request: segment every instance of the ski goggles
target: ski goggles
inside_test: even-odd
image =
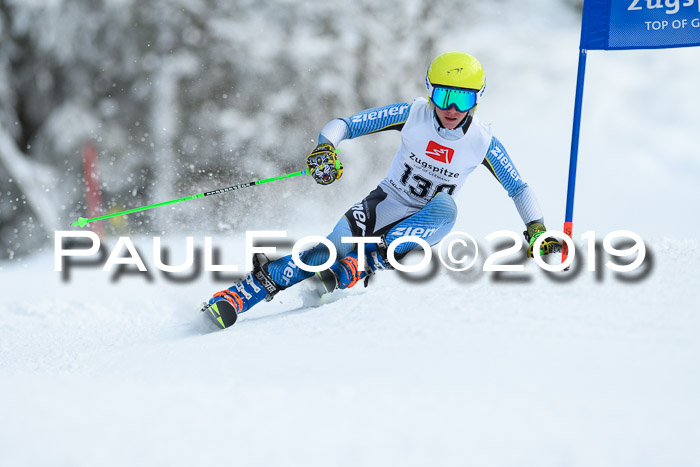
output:
[[[430,98],[436,107],[442,110],[447,110],[453,106],[460,112],[466,112],[473,108],[478,103],[478,92],[474,90],[454,88],[434,85],[430,84]]]

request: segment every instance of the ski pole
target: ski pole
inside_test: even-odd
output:
[[[229,192],[253,186],[260,185],[265,183],[289,178],[307,173],[305,169],[301,171],[241,184],[189,196],[181,198],[145,206],[101,216],[90,219],[81,217],[71,225],[76,226],[83,227],[91,222],[124,215],[184,201],[210,196]]]

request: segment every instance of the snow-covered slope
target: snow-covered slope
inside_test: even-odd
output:
[[[357,287],[323,304],[305,284],[244,315],[230,331],[214,331],[196,310],[197,303],[219,287],[207,277],[185,285],[170,284],[155,274],[152,286],[141,276],[122,276],[116,285],[100,270],[74,269],[66,284],[52,270],[53,257],[39,254],[24,266],[3,270],[4,297],[0,317],[0,404],[3,465],[185,465],[233,462],[248,465],[600,465],[692,465],[698,454],[700,378],[697,371],[699,318],[694,305],[700,298],[693,281],[700,272],[700,242],[663,239],[649,243],[653,254],[646,278],[626,284],[607,271],[600,278],[583,270],[570,282],[556,283],[531,263],[515,282],[489,274],[450,273],[441,267],[427,282],[409,283],[390,272],[379,274],[367,290]]]

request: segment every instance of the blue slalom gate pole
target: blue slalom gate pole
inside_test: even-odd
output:
[[[564,231],[569,237],[572,237],[573,225],[573,214],[576,174],[579,144],[579,138],[584,84],[587,53],[587,49],[580,49],[577,77],[574,113],[569,170],[567,196]],[[568,248],[565,242],[562,251],[562,262],[565,261],[568,255]]]

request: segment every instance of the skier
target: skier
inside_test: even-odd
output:
[[[401,143],[387,175],[373,191],[347,211],[327,237],[337,250],[336,262],[327,270],[317,274],[327,292],[351,287],[379,270],[392,269],[386,257],[387,246],[407,232],[421,237],[431,245],[436,244],[450,232],[456,220],[457,208],[454,199],[469,174],[480,164],[485,166],[502,185],[512,199],[526,227],[525,236],[529,243],[528,256],[532,258],[534,241],[546,231],[542,213],[531,189],[522,179],[500,141],[491,134],[491,128],[473,115],[485,90],[485,76],[481,63],[468,53],[450,52],[435,57],[427,70],[426,79],[428,98],[417,98],[411,103],[398,103],[362,111],[349,117],[331,120],[321,130],[317,146],[307,158],[307,170],[320,185],[327,185],[342,177],[343,169],[335,149],[343,140],[387,130],[398,130],[401,134]],[[201,307],[222,329],[231,326],[239,315],[263,300],[269,300],[277,293],[315,274],[298,268],[289,255],[272,262],[262,255],[254,255],[252,272],[229,288],[217,293]],[[324,264],[329,258],[329,249],[322,243],[300,254],[303,263],[312,266]],[[359,269],[357,244],[341,243],[341,237],[380,237],[382,241],[365,245],[365,269]],[[541,243],[540,254],[548,254],[562,249],[555,238],[547,238]],[[413,242],[403,242],[394,250],[397,260],[418,245]]]

